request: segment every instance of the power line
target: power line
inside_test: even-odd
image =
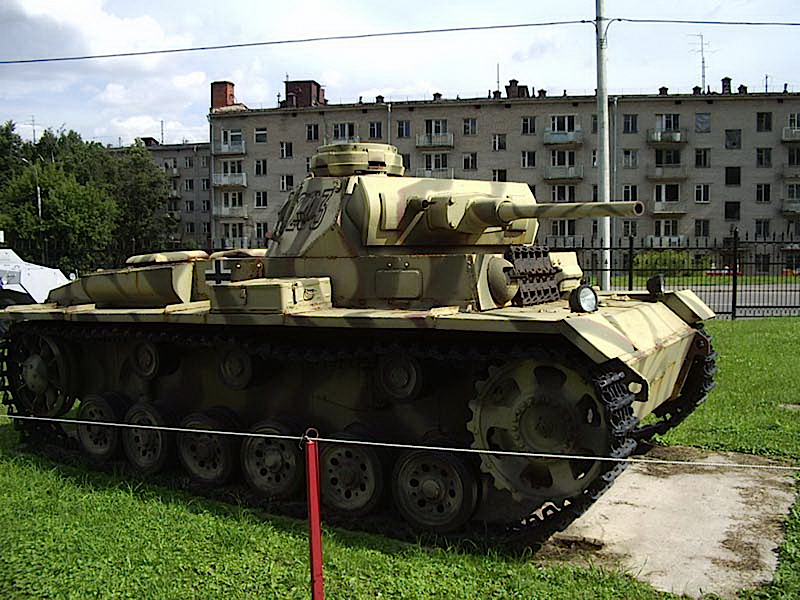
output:
[[[594,23],[594,21],[584,19],[530,23],[525,23],[412,30],[303,38],[242,43],[130,52],[12,60],[0,60],[0,65],[10,65],[74,61],[156,55],[258,47],[333,41],[340,41],[433,34],[546,27]],[[791,27],[800,27],[800,22],[754,21],[721,21],[674,19],[653,19],[611,18],[606,20],[608,24],[615,21],[637,24],[681,24],[704,25],[737,26]]]
[[[0,65],[6,65],[74,61],[96,59],[142,56],[216,50],[245,48],[292,44],[391,37],[431,34],[512,29],[581,24],[592,22],[585,20],[571,20],[567,21],[554,21],[548,22],[459,27],[435,29],[412,30],[317,37],[218,45],[144,51],[75,56],[12,60],[0,61]]]

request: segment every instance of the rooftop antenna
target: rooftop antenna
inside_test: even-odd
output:
[[[769,75],[767,74],[765,74],[765,93],[768,93],[768,87]]]
[[[706,90],[706,74],[705,51],[706,44],[704,41],[704,34],[700,33],[698,34],[688,34],[694,37],[699,37],[699,51],[701,55],[701,88]]]
[[[31,115],[30,125],[32,126],[32,130],[33,142],[35,145],[37,143],[36,128],[35,115]]]
[[[160,122],[161,128],[161,138],[160,142],[163,146],[164,142],[164,123],[163,118]]]
[[[496,66],[496,87],[497,91],[500,91],[500,70],[499,61]]]

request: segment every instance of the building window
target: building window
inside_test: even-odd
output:
[[[267,201],[267,191],[255,191],[254,196],[254,204],[255,208],[265,208],[268,206]]]
[[[208,168],[209,164],[209,157],[207,156],[202,156],[201,159],[201,167],[204,168]]]
[[[680,198],[680,185],[676,183],[668,183],[666,184],[656,184],[654,187],[654,198],[655,202],[678,202]]]
[[[726,201],[724,205],[724,216],[725,220],[731,220],[738,221],[740,218],[740,202],[736,201]]]
[[[440,135],[448,133],[448,124],[446,119],[428,119],[425,121],[426,133],[428,135]]]
[[[759,132],[767,132],[772,131],[772,112],[757,112],[756,117],[756,130]]]
[[[679,131],[680,127],[680,115],[676,113],[667,113],[663,114],[656,114],[656,129],[662,131]]]
[[[294,186],[293,175],[284,174],[280,176],[280,191],[285,192],[290,191]]]
[[[800,129],[800,113],[790,113],[788,116],[788,126],[792,129]]]
[[[576,229],[576,219],[553,219],[551,222],[551,234],[554,236],[571,236],[575,235]]]
[[[666,149],[657,149],[655,152],[655,161],[656,167],[661,167],[680,166],[680,150]]]
[[[236,223],[224,223],[223,226],[224,238],[240,238],[244,237],[244,224],[240,222]]]
[[[696,148],[695,151],[695,168],[710,168],[710,149],[706,148]]]
[[[725,129],[725,149],[741,149],[741,129]]]
[[[346,140],[351,140],[355,138],[355,123],[335,123],[333,126],[333,139],[339,141]]]
[[[526,116],[521,118],[521,135],[532,135],[536,133],[536,118],[533,116]]]
[[[201,223],[201,229],[203,234],[210,234],[211,232],[211,223],[207,221]]]
[[[256,222],[255,225],[255,233],[256,237],[263,240],[268,237],[268,222]]]
[[[240,191],[227,191],[222,193],[222,204],[223,208],[238,208],[243,206],[243,193]]]
[[[202,178],[204,179],[201,179],[201,187],[202,191],[208,191],[210,188],[210,179],[206,178]]]
[[[256,176],[267,176],[267,159],[256,159],[254,163],[254,172]]]
[[[241,129],[223,129],[221,132],[221,138],[223,146],[227,146],[231,147],[238,146],[242,146],[243,138]]]
[[[193,158],[194,157],[189,156],[185,156],[184,159],[184,168],[192,168],[194,163]]]
[[[311,171],[311,157],[308,157],[308,155],[305,159],[305,167],[306,173],[310,173]]]
[[[184,185],[184,191],[193,191],[194,189],[194,180],[192,179],[187,179],[183,181]]]
[[[731,186],[739,186],[741,183],[741,167],[725,167],[725,184]]]
[[[572,132],[576,130],[576,119],[575,115],[551,115],[550,119],[551,131],[556,132]]]
[[[468,136],[472,136],[477,135],[477,118],[463,118],[463,135]]]
[[[306,124],[306,137],[307,141],[319,141],[319,124],[313,123],[315,124]]]
[[[710,221],[707,219],[695,219],[695,237],[708,237],[710,229]]]
[[[280,158],[285,159],[292,158],[293,154],[293,147],[292,142],[280,142]]]
[[[168,206],[167,210],[171,212],[177,212],[178,210],[178,203],[177,199],[168,199]]]
[[[401,154],[402,163],[405,170],[409,170],[411,165],[411,155],[409,154]]]
[[[622,221],[622,233],[623,237],[636,237],[638,234],[638,221],[626,219]]]
[[[755,219],[755,237],[767,238],[770,234],[770,223],[769,219]]]
[[[592,168],[596,168],[597,167],[597,163],[598,151],[594,148],[591,152],[591,164]]]
[[[477,152],[470,153],[463,153],[463,170],[477,170]]]
[[[769,203],[771,198],[771,184],[767,183],[763,183],[759,184],[756,184],[756,203]]]
[[[800,201],[800,184],[788,184],[786,187],[787,199],[794,201]],[[797,222],[800,223],[800,221]]]
[[[223,160],[222,163],[222,169],[223,175],[228,175],[239,174],[243,173],[243,160]]]
[[[638,201],[638,185],[632,184],[623,185],[623,201]]]
[[[771,148],[756,148],[756,167],[761,168],[771,168],[772,164],[771,157]]]
[[[521,168],[535,168],[535,158],[536,154],[535,151],[521,151]]]
[[[654,221],[654,230],[655,236],[662,237],[678,236],[678,219],[658,219]]]
[[[710,184],[695,184],[695,202],[700,203],[706,203],[710,202]]]
[[[591,121],[591,132],[595,135],[598,131],[598,115],[596,114],[592,114]]]
[[[800,166],[800,148],[796,147],[793,147],[788,149],[788,166]]]
[[[379,122],[369,122],[369,139],[382,139],[382,122],[378,121]]]
[[[448,168],[448,153],[434,153],[432,154],[427,154],[423,155],[424,161],[424,168],[427,170],[431,170],[444,169]]]
[[[598,185],[592,185],[592,202],[598,202],[599,200],[599,190]]]
[[[211,205],[210,199],[203,199],[201,202],[201,210],[204,212],[209,212],[210,210],[210,203]]]
[[[623,133],[638,133],[638,114],[623,114]]]
[[[571,167],[576,165],[576,155],[575,151],[555,150],[551,150],[551,166],[566,166]]]
[[[254,131],[254,143],[262,144],[267,142],[267,128],[255,128]]]
[[[502,151],[506,150],[506,134],[493,134],[492,139],[492,151]]]
[[[492,181],[499,182],[503,182],[507,181],[507,169],[492,169]]]
[[[576,186],[572,185],[555,185],[551,187],[551,202],[575,202],[576,198]]]
[[[623,168],[634,169],[638,168],[638,150],[634,149],[623,149],[622,154],[622,164]]]
[[[189,222],[185,223],[185,232],[188,234],[194,234],[195,232],[195,224],[192,222]]]
[[[757,273],[765,274],[770,272],[770,255],[766,253],[756,253],[754,259],[755,257],[755,268]]]
[[[406,120],[398,120],[397,123],[397,138],[409,138],[411,129],[410,126],[410,121]]]
[[[185,212],[194,212],[195,208],[195,205],[193,200],[187,200],[186,199],[184,208]]]
[[[698,113],[695,113],[695,133],[709,133],[711,130],[711,114],[707,112],[702,112]]]

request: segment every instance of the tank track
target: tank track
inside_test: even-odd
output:
[[[610,456],[620,462],[605,461],[599,473],[583,492],[568,498],[544,503],[527,518],[502,525],[471,521],[457,531],[445,534],[421,533],[400,519],[394,510],[382,510],[364,517],[350,518],[334,514],[323,514],[327,523],[351,530],[368,532],[408,541],[419,541],[434,545],[456,545],[466,548],[491,548],[514,552],[536,550],[553,534],[563,530],[586,511],[613,483],[626,466],[625,459],[632,455],[637,445],[633,435],[637,422],[632,411],[634,396],[623,382],[625,373],[593,366],[587,374],[592,380],[605,413],[611,440]],[[261,357],[285,360],[302,360],[314,363],[334,361],[374,361],[376,357],[399,351],[398,344],[366,344],[356,347],[329,346],[324,347],[282,343],[266,343],[256,335],[244,336],[199,333],[196,328],[164,328],[144,329],[136,325],[74,325],[49,321],[17,324],[12,327],[3,342],[3,357],[11,337],[23,333],[58,336],[64,339],[124,342],[133,339],[182,345],[215,347],[222,344],[236,342]],[[450,343],[439,345],[403,345],[402,349],[420,359],[440,361],[469,361],[484,368],[500,359],[512,360],[555,355],[539,346],[488,347],[470,346]],[[187,476],[157,475],[156,480],[214,500],[242,503],[293,518],[305,518],[306,505],[302,499],[282,501],[264,500],[243,485],[227,484],[220,488],[210,488],[189,481]],[[81,461],[77,441],[58,424],[32,424],[15,420],[15,427],[21,431],[24,450],[44,453],[61,463],[66,456]],[[3,386],[3,403],[8,405],[10,414],[22,414],[15,405],[10,390]],[[91,462],[93,467],[110,468]],[[3,373],[8,371],[3,359]],[[561,360],[575,358],[564,355]]]
[[[658,418],[657,422],[641,426],[632,432],[632,437],[644,445],[656,435],[663,435],[680,424],[697,408],[705,401],[709,392],[715,387],[714,378],[717,370],[716,361],[716,353],[712,348],[708,355],[695,357],[689,369],[681,394],[675,401],[664,404],[655,409],[653,414]],[[702,324],[698,324],[695,329],[706,338],[710,349],[712,338],[705,333]]]

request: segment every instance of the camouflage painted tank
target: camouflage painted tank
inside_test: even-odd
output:
[[[691,291],[599,293],[584,283],[575,254],[533,245],[539,217],[588,217],[642,214],[640,203],[538,204],[523,183],[406,178],[395,147],[373,144],[325,145],[312,160],[313,173],[293,192],[284,207],[270,251],[180,252],[132,257],[124,269],[93,273],[53,291],[45,304],[9,308],[2,316],[13,323],[6,340],[10,411],[56,417],[76,406],[79,420],[297,435],[312,425],[326,437],[345,441],[322,444],[322,491],[329,512],[364,520],[373,513],[418,531],[465,533],[487,531],[498,537],[537,540],[565,526],[595,500],[622,470],[622,463],[597,458],[625,459],[640,439],[674,426],[702,401],[712,385],[714,356],[700,323],[714,315]],[[272,499],[300,497],[303,467],[296,443],[278,439],[111,428],[82,423],[75,430],[81,449],[96,459],[112,459],[122,452],[133,467],[149,474],[167,466],[175,455],[193,478],[210,486],[226,484],[238,471],[255,492]],[[444,451],[448,447],[490,450],[498,453],[469,454]],[[398,445],[388,448],[356,444],[365,439]],[[639,422],[654,412],[647,428]]]

